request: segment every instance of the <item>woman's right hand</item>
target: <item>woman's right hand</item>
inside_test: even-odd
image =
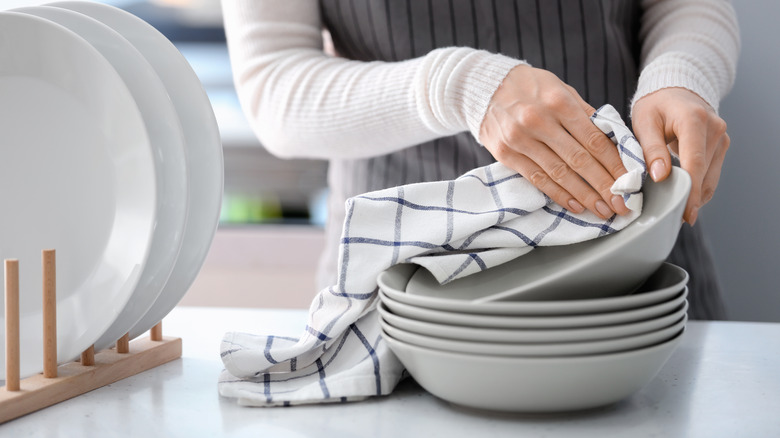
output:
[[[480,130],[480,140],[498,161],[518,172],[557,203],[576,213],[580,213],[587,209],[606,220],[615,213],[624,214],[629,212],[621,197],[611,193],[610,188],[616,179],[626,172],[614,143],[589,120],[595,109],[585,102],[572,87],[566,84],[551,72],[526,65],[520,65],[512,69],[492,97]]]

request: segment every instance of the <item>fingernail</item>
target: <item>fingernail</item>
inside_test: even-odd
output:
[[[689,222],[689,223],[692,227],[694,225],[697,219],[698,215],[698,209],[693,209],[690,215]]]
[[[714,191],[711,189],[705,189],[702,196],[703,204],[705,204],[712,200],[712,199],[714,195]]]
[[[661,159],[656,159],[651,165],[650,169],[650,173],[653,180],[657,182],[664,176],[666,168],[665,162]]]
[[[622,196],[616,195],[614,195],[611,199],[611,201],[613,208],[616,212],[628,210],[623,200]]]
[[[569,210],[574,212],[577,213],[581,213],[584,211],[584,207],[578,202],[574,199],[572,199],[568,201]]]
[[[603,200],[600,200],[596,202],[596,208],[599,213],[605,218],[609,218],[610,217],[614,214],[613,212]]]

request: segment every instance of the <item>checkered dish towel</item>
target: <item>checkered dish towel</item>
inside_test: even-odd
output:
[[[429,269],[442,283],[496,266],[531,251],[535,246],[562,245],[588,240],[621,230],[640,214],[642,205],[641,189],[646,173],[641,147],[613,107],[605,105],[591,119],[617,146],[628,173],[615,182],[611,191],[622,196],[632,213],[603,220],[589,212],[575,214],[554,203],[522,176],[498,163],[475,169],[454,180],[414,184],[372,192],[348,200],[340,247],[338,283],[320,291],[311,304],[307,324],[300,338],[234,333],[226,333],[221,344],[221,355],[225,368],[219,379],[219,393],[243,405],[272,406],[351,401],[390,393],[403,376],[403,366],[383,342],[375,309],[378,298],[376,278],[382,271],[397,263],[416,263]]]

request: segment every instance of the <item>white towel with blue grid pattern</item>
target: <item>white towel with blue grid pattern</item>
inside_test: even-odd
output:
[[[641,187],[647,174],[642,149],[615,109],[608,105],[599,109],[590,119],[616,144],[627,172],[613,184],[612,193],[622,195],[632,213],[603,220],[589,212],[575,214],[554,203],[527,180],[499,163],[475,169],[454,180],[414,184],[367,193],[349,200],[341,240],[337,284],[322,290],[312,302],[307,323],[300,338],[293,338],[232,332],[225,335],[221,345],[221,355],[225,368],[218,381],[219,393],[243,405],[272,406],[353,401],[372,396],[389,394],[404,375],[404,368],[382,339],[376,313],[378,273],[398,263],[416,263],[430,270],[440,282],[447,282],[506,262],[533,250],[534,246],[562,245],[584,241],[619,231],[639,216],[642,206]]]

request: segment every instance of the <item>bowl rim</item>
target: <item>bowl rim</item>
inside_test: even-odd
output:
[[[416,314],[421,317],[408,316],[409,318],[467,327],[486,327],[514,329],[531,328],[563,328],[592,327],[612,325],[652,318],[665,314],[675,309],[687,299],[688,293],[687,284],[671,298],[648,306],[620,311],[603,312],[587,314],[567,315],[493,315],[471,314],[435,309],[430,309],[418,307],[394,300],[381,290],[378,295],[380,300],[387,304],[391,311],[398,313],[397,308],[412,314]]]
[[[546,343],[561,343],[613,339],[636,335],[660,329],[676,322],[688,311],[689,304],[686,299],[679,307],[658,317],[633,322],[597,327],[550,329],[515,329],[484,327],[467,327],[435,322],[417,320],[393,313],[381,302],[376,306],[380,318],[395,328],[409,332],[438,338],[474,342],[484,342],[501,344],[512,343],[525,343],[529,344]]]
[[[672,297],[689,283],[690,277],[688,273],[684,268],[669,262],[665,262],[651,275],[654,275],[662,269],[672,270],[676,273],[682,274],[682,279],[672,285],[650,291],[610,297],[573,300],[545,301],[522,301],[478,302],[454,299],[438,298],[407,294],[405,290],[400,290],[389,285],[386,277],[399,270],[409,270],[404,281],[408,281],[417,269],[425,269],[413,264],[400,264],[389,267],[378,275],[377,282],[379,289],[395,301],[414,306],[429,309],[474,314],[497,315],[548,315],[552,314],[565,315],[573,315],[625,310],[651,305]]]
[[[406,349],[413,354],[420,354],[441,359],[473,361],[480,364],[521,365],[525,364],[537,366],[542,365],[559,365],[569,363],[596,363],[630,358],[654,353],[680,343],[687,332],[687,322],[680,332],[668,339],[648,346],[624,351],[596,354],[548,357],[504,356],[481,354],[473,354],[454,352],[432,348],[422,347],[399,340],[384,333],[381,335],[395,355],[394,344]]]

